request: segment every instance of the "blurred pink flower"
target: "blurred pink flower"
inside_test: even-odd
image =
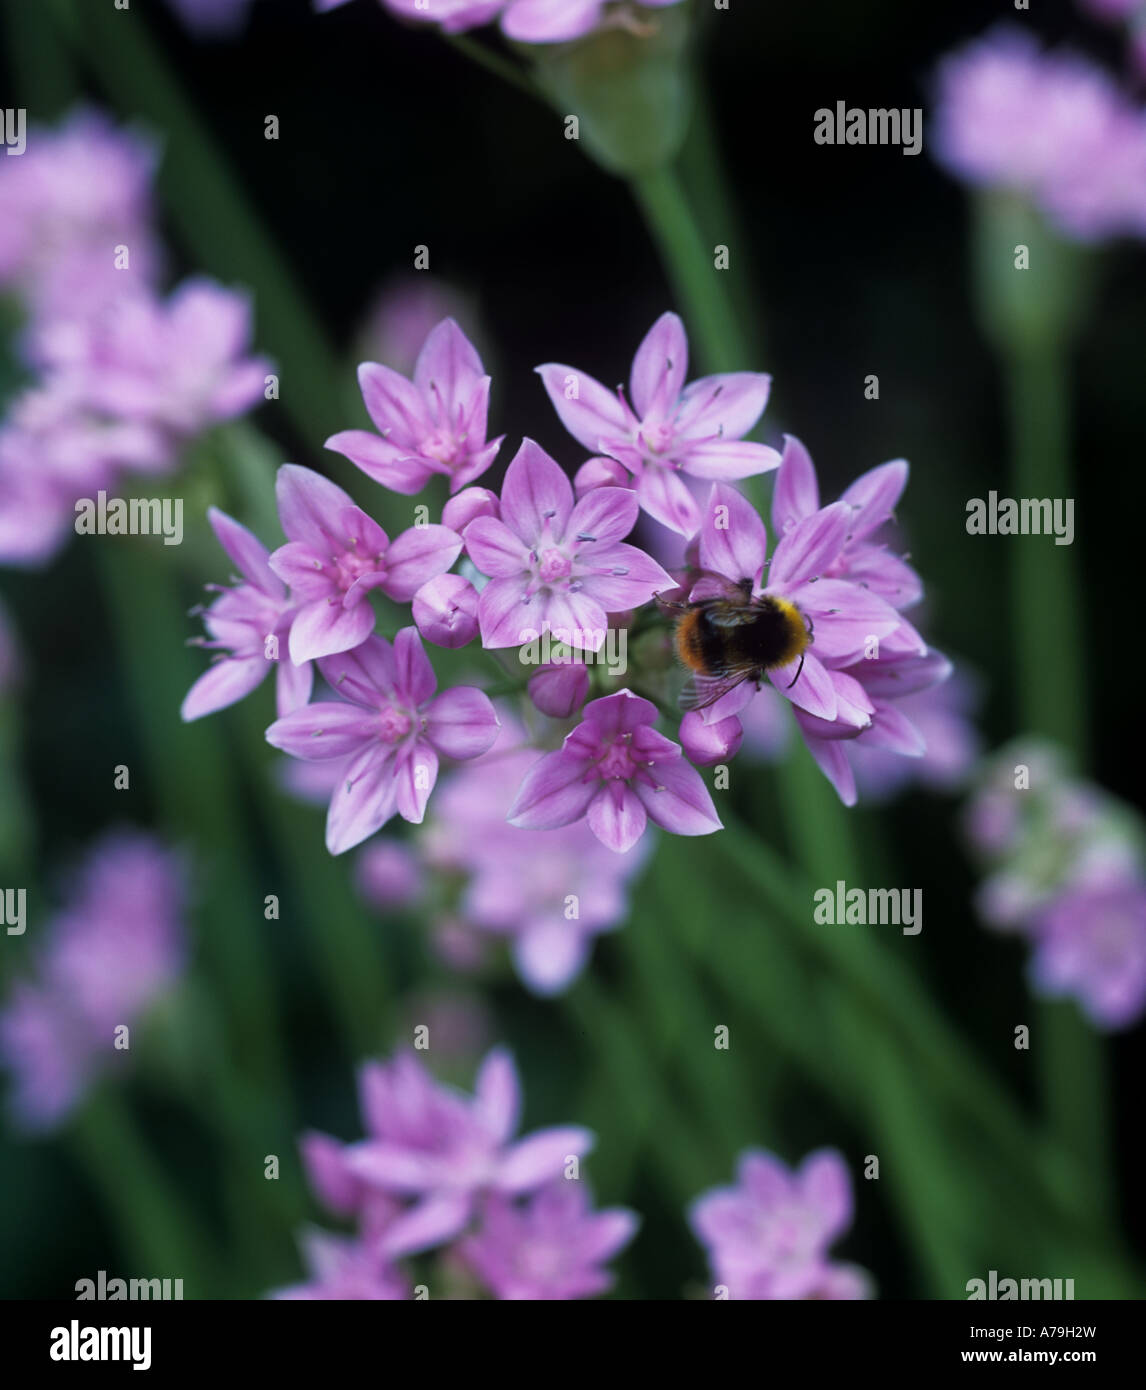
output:
[[[1085,58],[1071,53],[1047,53],[1024,31],[998,29],[946,58],[940,66],[935,136],[938,159],[955,176],[976,185],[1007,189],[1027,196],[1068,236],[1089,241],[1124,235],[1146,237],[1146,112],[1128,101],[1108,74]]]
[[[27,148],[21,156],[0,159],[0,286],[22,293],[34,318],[81,317],[133,288],[144,289],[155,282],[160,256],[152,225],[152,180],[157,159],[152,142],[129,130],[117,129],[105,115],[80,108],[55,130],[33,125],[27,132]],[[117,248],[128,248],[130,269],[116,269]]]
[[[847,1230],[853,1218],[850,1175],[842,1156],[830,1149],[810,1154],[795,1173],[766,1151],[748,1150],[739,1159],[737,1186],[707,1191],[692,1204],[688,1221],[707,1252],[715,1282],[726,1286],[732,1299],[779,1300],[822,1298],[864,1298],[871,1295],[863,1271],[830,1263],[827,1248]]]
[[[39,933],[40,947],[34,956],[34,978],[17,980],[0,1015],[0,1057],[15,1081],[9,1102],[20,1127],[45,1131],[61,1124],[97,1074],[123,1053],[115,1052],[115,1029],[121,1025],[134,1027],[156,1001],[175,986],[184,965],[184,874],[181,860],[157,840],[134,830],[110,833],[92,847],[79,871],[65,906]]]
[[[479,1229],[460,1243],[459,1252],[466,1265],[499,1300],[571,1300],[590,1297],[610,1289],[613,1277],[601,1267],[631,1241],[640,1221],[634,1213],[622,1208],[594,1211],[583,1182],[556,1180],[522,1203],[500,1195],[489,1196],[483,1204]]]

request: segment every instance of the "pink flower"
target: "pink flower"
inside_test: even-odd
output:
[[[109,1064],[114,1052],[116,1026],[133,1025],[176,983],[184,965],[183,908],[185,894],[183,865],[175,855],[155,839],[137,832],[114,832],[98,842],[88,855],[64,909],[43,930],[34,979],[17,981],[0,1016],[0,1057],[16,1080],[11,1104],[20,1126],[39,1131],[57,1127],[80,1099],[93,1077]]]
[[[709,1191],[696,1200],[689,1211],[689,1224],[706,1249],[715,1281],[726,1286],[732,1299],[801,1299],[826,1297],[868,1297],[863,1272],[828,1262],[828,1246],[848,1228],[852,1219],[851,1183],[846,1165],[839,1153],[824,1149],[809,1155],[795,1174],[771,1153],[752,1149],[740,1156],[737,1186]]]
[[[595,1213],[582,1182],[558,1180],[522,1203],[497,1195],[485,1199],[478,1231],[461,1242],[459,1252],[464,1262],[497,1298],[504,1300],[569,1300],[589,1297],[607,1290],[614,1283],[611,1275],[600,1267],[632,1240],[640,1221],[634,1213],[619,1207]]]
[[[0,222],[0,285],[22,291],[35,317],[80,317],[124,293],[128,285],[145,286],[153,282],[159,258],[152,225],[151,186],[156,160],[153,144],[137,134],[116,128],[104,115],[81,108],[54,131],[35,126],[28,130],[25,154],[0,160],[0,202],[5,210]],[[116,248],[129,247],[131,270],[116,268]]]
[[[39,358],[47,367],[72,373],[81,383],[88,406],[113,418],[150,425],[178,442],[243,413],[263,399],[265,378],[272,368],[266,358],[246,356],[251,332],[251,308],[247,298],[201,277],[183,282],[166,303],[146,292],[121,296],[101,313],[73,322],[64,321],[45,327],[36,340]]]
[[[526,773],[536,762],[538,754],[522,745],[524,732],[507,723],[490,752],[452,773],[435,799],[434,814],[419,837],[421,852],[434,875],[465,875],[465,881],[457,907],[470,931],[471,946],[495,936],[507,940],[516,972],[530,991],[545,998],[564,991],[587,963],[595,936],[621,926],[628,914],[627,887],[647,861],[648,839],[626,856],[606,849],[583,821],[550,830],[523,830],[509,824],[505,818]]]
[[[455,33],[481,26],[495,19],[508,0],[382,0],[384,7],[396,16],[409,21],[440,24],[445,33]],[[332,0],[319,0],[329,6]]]
[[[387,1258],[361,1240],[336,1235],[314,1228],[304,1232],[300,1242],[309,1278],[307,1282],[278,1290],[269,1296],[279,1300],[304,1301],[391,1301],[409,1299],[412,1295],[409,1281],[393,1267]]]
[[[361,342],[370,359],[381,361],[404,375],[411,375],[415,369],[418,355],[428,335],[439,322],[448,317],[465,321],[473,316],[468,297],[449,283],[424,271],[413,271],[397,275],[388,281],[380,292],[369,313]]]
[[[642,8],[664,8],[681,0],[638,0],[641,8],[613,10],[610,0],[509,0],[500,23],[507,37],[520,42],[545,44],[571,41],[585,36],[598,28],[611,24],[630,26],[637,32],[648,32],[639,26]]]
[[[894,511],[908,482],[909,466],[905,460],[894,460],[865,472],[843,492],[838,500],[852,508],[849,531],[835,559],[824,570],[826,577],[844,579],[867,588],[899,610],[912,605],[922,596],[922,583],[917,573],[907,562],[889,551],[886,542],[879,539],[882,528],[894,518]],[[796,524],[820,510],[819,490],[815,467],[803,443],[793,436],[785,436],[781,465],[777,473],[772,506],[772,521],[778,538],[783,536]]]
[[[722,828],[710,795],[698,773],[683,758],[680,746],[655,731],[656,709],[650,702],[624,690],[586,705],[581,723],[567,736],[561,749],[543,755],[529,770],[509,814],[510,824],[526,829],[548,830],[586,818],[590,829],[604,845],[620,854],[629,851],[642,836],[649,818],[669,832],[684,835],[706,835]]]
[[[622,542],[638,519],[636,495],[623,489],[599,488],[575,504],[572,485],[560,466],[531,440],[525,440],[507,471],[501,497],[501,519],[478,517],[465,531],[466,550],[476,567],[491,578],[480,594],[479,615],[483,645],[488,648],[515,647],[535,639],[548,628],[575,648],[597,651],[605,641],[608,612],[619,612],[649,602],[658,591],[673,587],[672,578],[640,549]]]
[[[540,712],[556,719],[568,719],[585,704],[590,688],[590,676],[587,668],[581,663],[550,663],[539,670],[528,682],[528,694],[534,705]]]
[[[854,805],[858,795],[853,760],[856,749],[921,761],[927,750],[926,740],[902,704],[905,698],[934,689],[950,677],[953,668],[947,658],[937,651],[899,653],[882,650],[878,658],[860,660],[838,673],[837,678],[853,678],[863,691],[870,708],[870,722],[858,731],[838,722],[824,721],[799,708],[795,716],[810,752],[847,806]]]
[[[274,665],[276,669],[276,707],[280,717],[306,704],[313,686],[313,667],[308,663],[299,667],[278,655],[280,647],[284,648],[298,606],[288,598],[286,587],[270,568],[268,550],[251,532],[217,508],[208,509],[208,519],[222,547],[243,577],[234,587],[220,590],[220,595],[202,615],[210,639],[200,639],[196,645],[219,652],[208,671],[196,681],[182,703],[181,718],[190,722],[236,703],[260,685]]]
[[[390,1226],[383,1240],[384,1249],[408,1252],[445,1243],[464,1230],[482,1193],[516,1194],[530,1192],[561,1178],[570,1155],[585,1156],[593,1146],[593,1135],[578,1127],[553,1127],[514,1142],[522,1099],[516,1071],[510,1054],[498,1048],[488,1054],[479,1069],[472,1099],[435,1081],[411,1053],[400,1054],[391,1064],[372,1064],[364,1070],[362,1082],[364,1114],[370,1138],[347,1149],[347,1171],[384,1193],[416,1198],[416,1205]]]
[[[444,320],[429,334],[418,357],[412,382],[387,366],[369,362],[361,365],[358,374],[364,402],[378,433],[359,430],[342,431],[326,441],[326,447],[345,455],[373,480],[394,491],[409,495],[419,492],[434,474],[447,476],[453,494],[485,472],[496,456],[503,438],[486,443],[490,381],[473,346],[452,318]]]
[[[797,520],[780,539],[769,563],[765,525],[750,503],[735,488],[718,483],[712,487],[700,534],[699,555],[701,568],[744,587],[755,597],[770,595],[794,604],[809,624],[810,642],[800,658],[767,673],[774,688],[799,708],[829,724],[839,724],[856,731],[868,725],[874,706],[854,677],[838,669],[861,657],[870,641],[884,639],[906,626],[897,611],[883,598],[853,582],[828,577],[844,553],[854,519],[854,508],[842,501]],[[752,700],[754,686],[748,680],[701,711],[705,723],[715,723],[739,712]],[[692,598],[710,596],[710,581],[702,579],[692,590]]]
[[[1119,864],[1098,862],[1076,876],[1073,882],[1033,917],[1028,930],[1035,947],[1030,972],[1035,991],[1052,997],[1075,996],[1094,1027],[1105,1030],[1126,1029],[1138,1021],[1146,1008],[1146,877]]]
[[[1088,60],[1072,53],[1046,53],[1025,32],[1001,28],[945,59],[940,68],[936,131],[937,158],[957,177],[976,185],[1009,189],[1028,196],[1068,236],[1087,241],[1121,235],[1146,236],[1146,115],[1123,95],[1108,74]]]
[[[360,895],[369,905],[381,913],[416,904],[425,890],[424,872],[417,856],[405,842],[379,839],[362,850],[358,857],[355,872],[355,881]]]
[[[439,754],[463,760],[485,753],[495,739],[499,721],[487,696],[476,688],[457,687],[434,698],[436,679],[415,627],[399,631],[393,646],[379,636],[371,636],[354,651],[319,660],[320,671],[342,701],[314,703],[278,719],[266,732],[267,741],[296,758],[319,761],[338,759],[345,764],[344,774],[330,801],[325,841],[330,854],[340,854],[365,840],[397,813],[408,821],[420,823],[438,774]]]
[[[461,537],[439,525],[410,528],[391,542],[386,533],[341,488],[312,470],[285,464],[278,472],[276,488],[280,520],[289,542],[271,554],[269,566],[290,588],[297,607],[290,629],[290,656],[295,665],[355,648],[373,631],[375,619],[367,594],[378,588],[397,602],[408,602],[424,583],[448,570],[461,552]]]
[[[121,469],[151,471],[163,467],[170,457],[169,441],[153,425],[111,419],[92,410],[78,380],[58,373],[16,398],[0,431],[0,563],[34,568],[51,559],[74,533],[76,499],[114,488]]]
[[[677,315],[667,312],[655,323],[635,353],[630,380],[631,405],[620,388],[614,394],[593,378],[561,364],[547,364],[537,368],[550,399],[569,433],[596,455],[609,455],[634,475],[639,505],[657,521],[685,536],[692,536],[701,524],[698,504],[680,474],[707,479],[737,480],[771,471],[781,460],[773,448],[743,440],[757,423],[768,401],[770,376],[746,372],[709,376],[684,385],[688,364],[688,346],[683,324]]]
[[[442,574],[424,584],[413,597],[412,614],[417,628],[426,640],[447,649],[457,649],[466,645],[478,635],[479,628],[478,617],[479,595],[468,579],[456,574]]]

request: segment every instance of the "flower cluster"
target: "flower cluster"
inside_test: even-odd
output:
[[[1093,1024],[1100,1029],[1121,1029],[1134,1024],[1146,1009],[1146,840],[1133,812],[1097,787],[1067,774],[1055,749],[1043,744],[1015,745],[1000,751],[984,772],[980,787],[968,805],[965,822],[971,843],[990,869],[977,894],[977,911],[993,928],[1020,934],[1034,948],[1029,973],[1032,986],[1041,995],[1074,997]]]
[[[279,1292],[277,1296],[296,1299],[399,1299],[412,1296],[411,1280],[400,1262],[427,1251],[441,1251],[445,1278],[455,1266],[487,1293],[498,1299],[577,1299],[605,1291],[613,1280],[602,1266],[632,1240],[638,1220],[625,1209],[593,1211],[579,1166],[593,1146],[593,1135],[578,1127],[553,1127],[515,1141],[521,1106],[520,1085],[511,1056],[497,1048],[480,1064],[472,1098],[435,1081],[412,1052],[363,1066],[359,1076],[359,1099],[366,1139],[347,1145],[323,1133],[309,1132],[301,1140],[302,1158],[315,1196],[332,1216],[355,1223],[353,1238],[312,1231],[303,1239],[310,1280]]]
[[[1074,53],[1045,53],[1030,36],[1002,28],[948,57],[940,67],[935,141],[941,162],[956,176],[978,186],[1012,191],[1028,198],[1066,235],[1086,242],[1120,236],[1146,237],[1146,112],[1123,95],[1104,70]]]
[[[137,832],[116,832],[105,837],[88,854],[64,909],[37,932],[42,945],[35,957],[34,976],[16,980],[0,1015],[0,1056],[15,1080],[10,1102],[17,1121],[26,1129],[43,1130],[57,1126],[80,1100],[96,1075],[130,1052],[116,1050],[117,1029],[134,1026],[177,981],[184,961],[183,928],[184,873],[178,857],[156,840]]]
[[[150,184],[154,162],[151,146],[134,134],[118,131],[99,116],[82,111],[55,132],[32,128],[24,155],[0,163],[0,201],[6,210],[0,229],[0,286],[18,293],[28,313],[23,350],[38,379],[11,404],[0,430],[0,563],[40,565],[59,551],[74,523],[76,502],[127,484],[133,475],[170,473],[186,443],[211,425],[243,413],[262,397],[269,363],[247,355],[252,316],[246,298],[202,278],[189,279],[165,300],[157,287],[162,256],[152,223]]]
[[[436,481],[450,493],[435,524],[422,503],[414,525],[392,538],[337,485],[307,468],[285,464],[277,477],[278,510],[286,542],[272,553],[233,519],[212,510],[211,523],[240,576],[202,614],[216,661],[187,695],[182,716],[195,719],[246,696],[277,663],[277,714],[267,740],[295,758],[329,765],[308,784],[330,790],[326,845],[335,855],[359,845],[396,815],[420,825],[443,758],[472,761],[492,749],[500,724],[487,694],[467,684],[438,693],[425,645],[517,653],[499,669],[548,721],[532,754],[517,736],[498,751],[497,770],[497,820],[453,866],[470,876],[461,923],[512,938],[518,970],[541,993],[564,987],[584,963],[589,937],[616,924],[631,869],[601,872],[599,893],[579,888],[559,866],[579,857],[596,866],[598,845],[623,856],[639,845],[649,822],[674,835],[718,832],[722,823],[697,766],[728,760],[738,749],[752,699],[767,681],[793,708],[806,743],[847,804],[857,799],[850,748],[921,758],[926,743],[903,702],[942,682],[951,669],[902,615],[923,593],[918,574],[890,548],[884,530],[907,481],[907,464],[897,460],[864,474],[833,504],[821,507],[815,470],[800,441],[788,438],[783,453],[748,439],[768,401],[769,377],[735,372],[687,383],[688,345],[679,317],[665,313],[637,347],[627,397],[562,364],[537,369],[562,422],[593,455],[573,481],[534,440],[523,440],[497,492],[479,484],[503,442],[487,436],[491,380],[471,342],[451,318],[430,329],[409,379],[381,363],[363,363],[358,376],[374,430],[344,430],[326,441],[376,483],[406,497]],[[658,673],[639,671],[623,686],[627,665],[613,648],[641,622],[667,642],[669,623],[652,605],[676,592],[695,605],[731,589],[749,613],[780,602],[808,633],[797,658],[744,671],[740,684],[711,679],[674,740],[658,730]],[[685,570],[672,575],[630,540],[641,516],[687,541]],[[778,543],[769,561],[764,523],[734,483],[778,468],[773,513]],[[409,608],[413,621],[390,640],[376,633],[375,591]],[[494,847],[536,885],[536,892],[506,894]],[[467,788],[484,786],[485,765],[452,796],[465,824]],[[559,922],[555,909],[568,897],[578,908]],[[316,669],[327,687],[312,704]],[[699,479],[710,487],[703,505],[693,490]],[[512,913],[495,903],[499,894],[518,903]]]
[[[863,1299],[872,1296],[867,1272],[855,1266],[832,1263],[827,1248],[846,1231],[852,1220],[852,1191],[844,1158],[829,1149],[809,1154],[795,1173],[769,1152],[750,1150],[740,1156],[736,1186],[709,1191],[696,1200],[689,1213],[690,1225],[707,1252],[713,1278],[727,1298],[752,1300]]]

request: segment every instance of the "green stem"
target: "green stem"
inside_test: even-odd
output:
[[[749,359],[721,277],[731,272],[717,269],[715,248],[707,245],[689,204],[677,173],[671,168],[663,168],[634,178],[631,183],[632,193],[642,211],[688,325],[695,337],[705,372],[719,373],[743,370]]]
[[[984,325],[1001,356],[1006,387],[1011,459],[1009,491],[1013,497],[1073,502],[1074,484],[1070,453],[1070,340],[1086,297],[1089,267],[1072,248],[1063,244],[1026,208],[1010,199],[981,199],[977,207],[976,244],[977,289]],[[1012,628],[1015,653],[1019,727],[1065,747],[1078,769],[1086,766],[1089,750],[1089,705],[1086,676],[1083,596],[1074,544],[1059,546],[1051,535],[1017,535],[1010,538]],[[1109,1087],[1104,1046],[1072,1005],[1040,1003],[1036,1060],[1044,1109],[1050,1130],[1075,1155],[1086,1183],[1077,1196],[1095,1220],[1109,1218],[1112,1198]],[[1016,246],[1029,248],[1029,269],[1015,268]]]
[[[217,1268],[214,1256],[202,1238],[200,1221],[188,1210],[181,1195],[169,1185],[140,1131],[129,1107],[112,1085],[104,1086],[76,1116],[70,1133],[85,1169],[115,1219],[119,1231],[126,1233],[134,1277],[184,1279],[184,1297],[219,1297],[221,1267]]]
[[[257,1093],[268,1141],[290,1142],[290,1095],[277,1031],[271,967],[259,939],[266,928],[263,912],[264,891],[249,873],[252,857],[235,814],[241,802],[217,728],[203,722],[181,726],[178,713],[180,702],[198,673],[198,665],[178,638],[186,623],[186,608],[166,567],[149,561],[143,550],[146,541],[95,541],[122,662],[133,698],[153,793],[164,824],[172,834],[189,838],[195,855],[197,899],[194,904],[203,942],[221,978],[234,1054],[243,1056],[261,1081]],[[109,752],[108,777],[114,764],[125,761]],[[131,798],[131,790],[112,794]]]

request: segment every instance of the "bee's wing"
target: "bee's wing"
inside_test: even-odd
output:
[[[730,668],[716,675],[707,675],[695,673],[688,678],[679,698],[679,706],[682,711],[700,710],[710,706],[745,680],[755,676],[758,668],[750,664]]]

